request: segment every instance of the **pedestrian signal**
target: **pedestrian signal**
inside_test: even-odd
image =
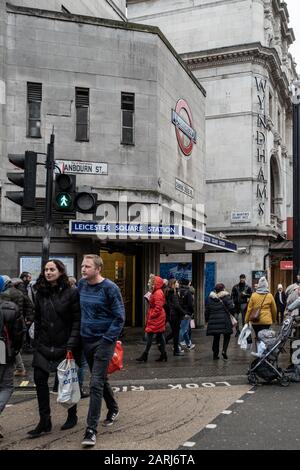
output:
[[[60,174],[56,174],[55,179],[55,195],[54,199],[55,205],[56,210],[63,211],[72,211],[74,208],[74,202],[76,194],[76,175]]]

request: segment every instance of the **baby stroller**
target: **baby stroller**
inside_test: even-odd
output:
[[[286,341],[290,338],[293,326],[293,316],[289,315],[284,320],[281,328],[277,336],[275,334],[272,330],[261,330],[258,334],[258,338],[260,342],[258,349],[259,355],[251,364],[247,374],[248,376],[248,382],[252,385],[257,385],[259,378],[263,379],[265,382],[270,383],[276,380],[283,386],[288,386],[290,382],[290,378],[278,365],[278,355],[283,352]]]

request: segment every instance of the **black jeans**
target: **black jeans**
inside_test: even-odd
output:
[[[49,389],[48,385],[49,373],[39,368],[35,367],[34,370],[34,380],[36,387],[37,396],[40,416],[41,420],[49,418],[51,413],[50,406],[50,400]],[[72,411],[76,414],[77,406],[76,404],[67,411]]]
[[[173,340],[174,354],[179,352],[180,351],[179,346],[179,336],[180,326],[181,320],[177,318],[174,318],[170,320],[170,323],[173,335]]]
[[[214,355],[218,356],[219,354],[219,348],[220,338],[221,334],[214,334],[213,337],[213,343],[212,348]],[[226,355],[227,350],[230,340],[230,334],[224,334],[223,347],[223,351]]]
[[[161,353],[164,353],[165,351],[165,344],[166,346],[165,338],[165,334],[161,332],[160,333],[156,333],[157,342],[158,342],[160,346],[159,348]],[[145,351],[148,355],[148,353],[151,347],[153,339],[153,337],[155,333],[147,333],[147,342]]]
[[[108,365],[114,353],[115,344],[102,339],[92,343],[86,342],[83,337],[83,343],[84,353],[91,372],[90,393],[90,399],[87,420],[87,427],[97,432],[97,429],[101,412],[102,398],[104,398],[107,407],[109,411],[118,411],[118,405],[116,401],[111,387],[108,381],[107,373]]]
[[[252,327],[255,333],[255,338],[256,342],[258,339],[258,335],[259,331],[263,330],[264,329],[269,329],[271,325],[270,324],[268,325],[264,325],[260,324],[256,325],[252,323]]]

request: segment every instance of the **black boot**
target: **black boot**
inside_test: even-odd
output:
[[[139,362],[147,362],[148,356],[148,354],[145,350],[142,355],[138,358],[136,358],[136,361]]]
[[[167,362],[167,354],[164,350],[164,353],[163,351],[158,359],[156,359],[156,362]]]
[[[40,418],[40,421],[36,427],[36,428],[28,432],[29,437],[32,438],[36,438],[41,436],[43,432],[44,433],[50,433],[52,429],[51,417],[49,416],[47,417]]]
[[[68,409],[68,416],[66,422],[61,426],[61,430],[65,430],[73,428],[77,423],[78,422],[77,411],[77,405],[75,405]]]

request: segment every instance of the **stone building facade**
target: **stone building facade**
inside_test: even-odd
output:
[[[290,277],[285,273],[279,271],[279,261],[286,256],[280,252],[275,259],[272,254],[272,243],[286,238],[287,220],[292,214],[292,109],[289,86],[297,76],[294,63],[288,49],[295,39],[293,31],[289,26],[289,16],[286,3],[276,0],[231,0],[227,1],[185,0],[128,0],[128,20],[158,26],[163,32],[190,69],[207,90],[206,109],[206,209],[208,231],[222,234],[235,240],[239,247],[237,254],[229,257],[226,253],[216,258],[212,253],[206,256],[207,261],[216,261],[218,279],[230,287],[237,281],[240,273],[246,273],[249,283],[266,270],[274,286],[278,282],[289,283]]]
[[[63,12],[57,2],[47,2],[47,10],[42,10],[43,2],[38,3],[39,9],[34,8],[36,2],[23,2],[7,4],[1,0],[0,5],[0,144],[1,169],[0,272],[13,276],[39,262],[45,201],[45,168],[39,164],[37,179],[37,207],[35,211],[24,210],[6,198],[6,192],[15,188],[7,179],[6,173],[13,170],[7,154],[24,154],[25,150],[39,152],[38,161],[43,164],[51,132],[55,133],[55,161],[76,176],[76,186],[98,194],[97,214],[55,213],[51,242],[51,257],[63,257],[75,276],[79,276],[82,255],[87,252],[102,253],[107,262],[105,274],[118,282],[124,294],[128,315],[128,324],[142,324],[143,298],[149,272],[159,273],[160,253],[191,251],[194,265],[194,282],[200,293],[203,288],[204,250],[210,249],[235,251],[235,246],[206,234],[204,239],[203,208],[205,197],[205,90],[176,53],[159,29],[115,20],[116,7],[123,13],[124,2],[65,2]],[[111,19],[96,17],[99,5],[111,7]],[[120,222],[120,226],[109,225],[111,231],[125,229],[124,236],[108,233],[107,224]],[[185,207],[189,210],[190,225],[184,228],[182,215]],[[175,227],[174,238],[163,232],[160,226]],[[82,100],[84,101],[84,137],[80,132]],[[139,230],[146,228],[145,234],[128,237],[128,230]],[[128,125],[126,110],[131,112]]]

